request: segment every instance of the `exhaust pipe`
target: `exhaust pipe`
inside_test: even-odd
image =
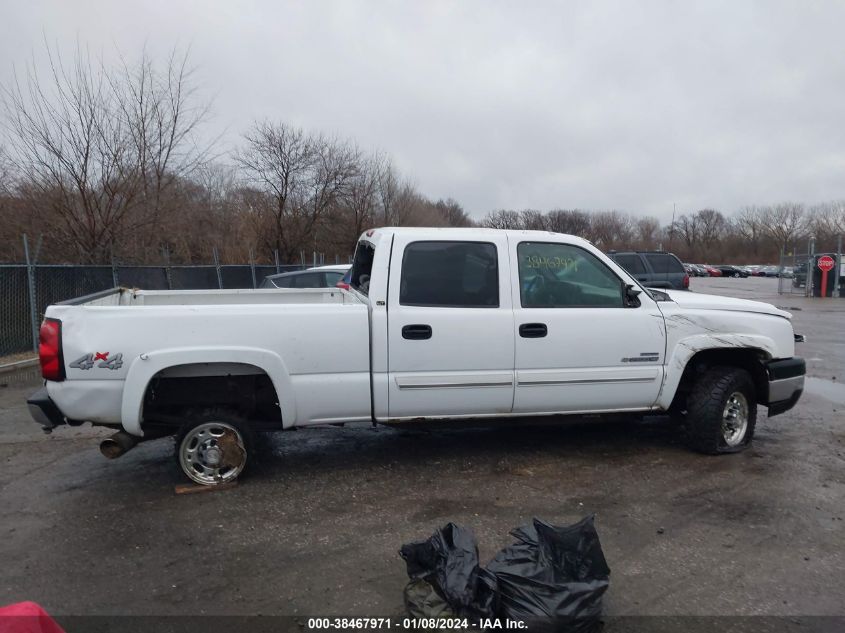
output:
[[[129,434],[124,431],[119,431],[101,442],[100,449],[102,455],[109,459],[115,459],[121,456],[136,446],[139,442],[141,438]]]

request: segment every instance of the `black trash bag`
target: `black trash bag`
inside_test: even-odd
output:
[[[540,623],[555,630],[578,631],[593,631],[601,627],[602,596],[608,588],[610,571],[605,560],[594,525],[594,516],[590,515],[572,526],[556,527],[535,518],[532,524],[515,529],[511,533],[519,541],[498,553],[485,569],[497,578],[497,617],[530,622],[535,631]]]
[[[452,609],[449,614],[465,617],[490,617],[493,613],[493,601],[495,597],[495,577],[479,567],[477,542],[472,532],[452,523],[436,531],[428,540],[410,543],[402,546],[400,554],[405,561],[410,582],[405,588],[405,602],[408,613],[416,617],[427,617],[446,616],[445,607]],[[420,580],[430,586],[430,591]],[[441,597],[442,604],[436,596]]]
[[[457,616],[444,597],[437,591],[433,585],[422,579],[409,581],[404,590],[404,602],[407,614],[414,618],[449,618]]]
[[[466,617],[510,619],[527,622],[531,632],[551,630],[578,633],[598,630],[601,626],[602,597],[609,585],[609,571],[594,525],[594,516],[589,516],[574,525],[562,527],[553,526],[535,518],[531,524],[514,529],[511,533],[518,542],[500,551],[485,569],[479,568],[477,542],[470,531],[451,523],[436,532],[428,540],[405,544],[399,552],[407,564],[410,581],[405,590],[405,604],[408,614],[414,617]]]

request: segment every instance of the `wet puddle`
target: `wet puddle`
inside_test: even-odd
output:
[[[811,377],[805,377],[805,383],[804,392],[807,393],[820,396],[834,403],[845,406],[845,384],[827,380]]]

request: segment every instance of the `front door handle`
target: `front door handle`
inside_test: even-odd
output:
[[[519,325],[519,333],[522,338],[541,338],[547,336],[548,331],[546,324],[540,323],[528,323]]]
[[[410,324],[402,327],[402,338],[410,340],[421,340],[430,339],[432,336],[432,330],[431,326],[423,324]]]

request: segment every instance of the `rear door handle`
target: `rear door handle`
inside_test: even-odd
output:
[[[423,324],[410,324],[402,327],[402,338],[410,340],[421,340],[430,339],[432,336],[432,330],[431,326]]]
[[[519,325],[519,333],[522,338],[541,338],[547,336],[548,331],[546,324],[540,323],[528,323]]]

